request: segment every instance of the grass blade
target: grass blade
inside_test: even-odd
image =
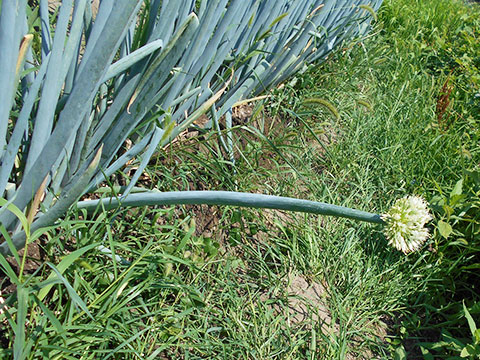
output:
[[[21,284],[15,272],[10,265],[4,256],[0,253],[0,265],[4,270],[10,281],[18,286]],[[13,245],[12,241],[8,233],[0,223],[0,232],[3,236],[7,244],[17,263],[20,264],[20,258],[18,253]]]
[[[22,286],[17,288],[17,310],[16,319],[15,338],[13,346],[14,358],[16,360],[20,360],[25,358],[24,350],[26,346],[25,339],[26,341],[25,328],[27,314],[28,302],[28,290]]]
[[[96,242],[95,244],[91,244],[74,251],[63,258],[60,263],[56,267],[56,268],[60,274],[63,274],[77,259],[85,254],[85,253],[98,246]],[[51,284],[44,287],[39,291],[38,296],[38,300],[42,301],[51,289],[54,284]],[[46,280],[51,280],[55,278],[55,274],[51,273]]]
[[[88,308],[84,302],[69,283],[62,275],[54,265],[48,262],[47,263],[47,264],[54,272],[58,278],[62,283],[65,287],[73,303],[90,317],[92,321],[96,321],[92,315],[88,309]]]

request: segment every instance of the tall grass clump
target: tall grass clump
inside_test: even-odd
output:
[[[379,244],[384,240],[358,231],[350,237],[347,226],[341,230],[343,236],[328,235],[323,238],[321,250],[312,250],[312,244],[295,233],[293,243],[300,242],[304,251],[316,260],[299,260],[299,266],[308,271],[317,264],[317,270],[332,288],[332,308],[339,309],[345,329],[345,340],[352,347],[361,347],[354,334],[367,340],[363,326],[383,318],[387,326],[387,336],[374,332],[376,351],[391,351],[385,358],[433,358],[460,356],[475,356],[478,346],[475,329],[480,322],[478,312],[478,211],[479,121],[478,5],[462,1],[414,1],[393,0],[384,2],[378,13],[379,23],[376,31],[363,42],[342,48],[342,52],[334,54],[319,67],[313,68],[275,93],[273,108],[289,124],[284,144],[277,138],[270,138],[271,142],[288,153],[283,157],[298,170],[285,175],[287,184],[277,184],[277,190],[295,192],[295,185],[301,183],[304,193],[319,193],[337,203],[358,207],[367,202],[380,209],[393,203],[392,199],[420,193],[428,203],[433,220],[430,224],[431,236],[421,251],[401,260],[381,251]],[[323,139],[329,146],[312,145]],[[383,270],[375,273],[375,266]]]
[[[393,34],[394,41],[402,42],[412,54],[413,59],[422,65],[419,70],[434,81],[435,89],[430,120],[425,126],[426,137],[433,145],[429,151],[436,174],[428,175],[431,179],[426,185],[434,215],[437,220],[430,255],[427,261],[433,266],[434,280],[429,285],[428,293],[416,300],[416,311],[406,322],[410,335],[422,337],[421,348],[425,356],[445,356],[478,357],[478,338],[472,324],[479,323],[478,308],[480,301],[478,285],[480,279],[478,275],[480,243],[478,208],[479,204],[479,131],[480,63],[478,59],[480,23],[479,19],[480,11],[477,4],[458,1],[436,1],[420,2],[388,1],[383,9],[385,21],[385,31]]]
[[[380,11],[378,34],[361,46],[349,48],[303,80],[303,88],[295,87],[298,96],[325,98],[340,109],[341,120],[335,144],[328,149],[333,161],[326,159],[322,165],[332,173],[331,187],[343,180],[342,190],[345,198],[353,197],[358,204],[365,197],[381,204],[387,199],[413,193],[422,194],[429,203],[434,219],[431,226],[432,236],[421,254],[409,258],[407,265],[421,270],[411,281],[418,288],[396,304],[403,304],[393,315],[391,349],[405,358],[422,358],[475,357],[478,346],[474,324],[479,325],[478,259],[479,249],[478,216],[479,126],[478,118],[480,85],[478,81],[479,67],[478,56],[479,10],[478,5],[461,1],[412,1],[393,0],[385,2]],[[323,80],[326,88],[337,87],[335,96],[314,86],[319,79]],[[297,114],[307,113],[298,100],[293,110]],[[336,74],[331,80],[323,72]]]

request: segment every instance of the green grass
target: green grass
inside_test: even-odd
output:
[[[421,252],[406,256],[388,247],[379,227],[341,219],[230,208],[189,207],[125,210],[117,214],[100,214],[86,221],[86,215],[72,211],[58,229],[48,233],[42,241],[48,261],[59,267],[66,254],[94,243],[102,244],[122,258],[112,258],[93,247],[77,258],[62,273],[73,289],[58,283],[41,301],[37,296],[52,268],[43,264],[36,273],[27,274],[18,292],[8,299],[9,317],[0,314],[2,355],[10,358],[12,349],[25,349],[27,358],[63,358],[222,359],[301,359],[390,358],[408,353],[408,358],[421,358],[418,342],[432,343],[440,339],[440,330],[447,330],[460,340],[470,337],[467,322],[462,315],[462,300],[478,320],[478,291],[466,292],[479,277],[459,269],[463,264],[478,265],[478,234],[445,213],[447,208],[440,203],[432,229],[433,237]],[[164,190],[209,189],[241,190],[312,199],[381,213],[398,198],[415,192],[433,203],[437,195],[447,196],[460,178],[479,163],[479,104],[473,100],[478,89],[478,59],[472,53],[480,44],[466,35],[479,33],[479,11],[453,0],[386,0],[379,14],[379,21],[369,38],[346,47],[273,93],[272,99],[257,110],[255,119],[235,126],[236,167],[218,157],[222,153],[214,136],[197,136],[159,153],[152,162],[142,183]],[[302,279],[325,291],[317,296],[292,295],[292,279]],[[440,120],[437,103],[449,74],[453,100]],[[297,297],[308,310],[307,318],[299,322],[288,308]],[[453,225],[454,233],[445,240],[435,225],[440,218]],[[434,352],[438,358],[460,354],[451,349]],[[23,332],[18,320],[26,315],[25,338],[13,334]],[[325,324],[318,320],[320,308],[329,313]],[[81,309],[83,300],[93,319]],[[311,98],[323,99],[315,104],[305,102]],[[453,244],[463,238],[469,246]],[[474,196],[461,200],[473,204]]]

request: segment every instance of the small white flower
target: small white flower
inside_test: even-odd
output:
[[[381,216],[382,220],[386,223],[384,231],[389,243],[399,250],[406,254],[413,251],[418,250],[429,237],[428,229],[424,227],[426,223],[430,221],[432,217],[428,211],[427,204],[423,198],[414,196],[409,196],[397,200],[387,213]]]

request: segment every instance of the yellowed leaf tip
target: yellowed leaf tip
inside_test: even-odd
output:
[[[24,63],[27,53],[27,52],[31,45],[34,35],[32,34],[27,34],[22,39],[17,60],[16,67],[16,73],[18,77],[18,75]]]
[[[94,158],[90,164],[87,169],[87,171],[92,171],[96,169],[97,168],[101,158],[101,156],[103,149],[104,144],[102,143],[100,147],[97,151],[94,157]]]

